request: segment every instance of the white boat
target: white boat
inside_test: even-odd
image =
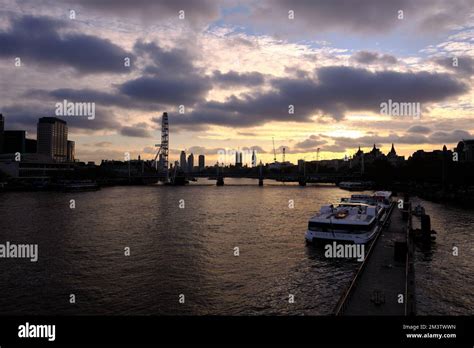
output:
[[[388,191],[376,191],[373,195],[365,194],[354,194],[349,198],[341,198],[341,202],[354,203],[362,203],[370,205],[380,205],[382,208],[387,209],[391,206],[391,200],[392,192]]]
[[[318,240],[337,240],[351,242],[358,244],[368,243],[374,237],[381,227],[379,222],[383,220],[384,213],[384,209],[380,204],[371,205],[363,203],[340,202],[340,203],[322,206],[319,212],[308,221],[308,229],[305,236],[307,242],[315,242]]]
[[[341,198],[341,202],[350,203],[362,203],[370,205],[374,205],[375,204],[375,200],[373,196],[372,195],[364,194],[354,194],[349,198]]]

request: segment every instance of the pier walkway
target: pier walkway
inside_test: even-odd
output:
[[[406,203],[404,209],[400,209],[393,202],[382,228],[370,246],[364,261],[338,302],[334,311],[334,315],[413,315],[415,311],[414,290],[413,245],[411,233],[411,205]]]

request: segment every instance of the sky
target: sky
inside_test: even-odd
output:
[[[49,0],[0,0],[0,111],[6,119],[5,129],[25,129],[30,138],[35,138],[38,117],[55,116],[57,102],[95,103],[95,117],[62,116],[69,126],[69,139],[76,141],[76,157],[84,161],[123,160],[126,153],[146,159],[154,158],[160,135],[162,112],[168,112],[170,129],[170,161],[177,160],[181,151],[206,155],[208,165],[215,163],[221,150],[256,150],[258,160],[273,162],[273,140],[278,161],[285,147],[286,160],[295,162],[299,159],[315,160],[319,148],[319,159],[342,158],[353,155],[359,146],[367,152],[374,144],[387,154],[393,142],[399,155],[409,156],[418,149],[429,151],[447,146],[452,149],[460,139],[474,138],[474,110],[472,85],[474,68],[474,0],[352,0],[241,0],[176,0],[172,1],[120,0],[67,0],[60,2]],[[390,101],[397,103],[415,103],[420,106],[421,115],[383,114],[381,104]],[[250,155],[243,160],[250,163]]]

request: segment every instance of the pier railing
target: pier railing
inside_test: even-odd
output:
[[[415,315],[416,311],[415,286],[415,281],[414,276],[415,272],[414,267],[414,237],[412,225],[412,214],[411,203],[408,208],[409,210],[409,214],[406,237],[407,248],[406,263],[406,272],[405,295],[405,315]]]

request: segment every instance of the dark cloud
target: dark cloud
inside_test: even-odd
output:
[[[117,129],[120,127],[120,123],[116,120],[118,119],[114,112],[106,108],[103,108],[99,106],[96,106],[95,113],[95,118],[92,120],[87,119],[87,117],[62,117],[67,123],[69,128],[73,130],[110,130]],[[54,116],[54,112],[53,114],[49,114],[46,116]]]
[[[152,134],[140,124],[137,125],[121,127],[120,134],[124,136],[131,137],[148,138],[152,137]]]
[[[142,75],[132,80],[128,80],[117,86],[117,90],[108,92],[89,89],[82,89],[76,90],[67,88],[59,89],[47,92],[43,91],[30,91],[27,96],[41,98],[46,96],[50,99],[65,99],[73,101],[92,101],[107,106],[113,106],[130,109],[153,110],[164,110],[163,104],[167,105],[191,107],[195,103],[204,99],[212,86],[211,79],[203,75],[202,71],[196,68],[193,63],[193,57],[187,50],[181,49],[164,50],[156,42],[146,42],[139,40],[134,44],[134,53],[139,57],[147,62]]]
[[[146,73],[163,77],[185,78],[190,75],[194,75],[198,73],[198,71],[194,65],[193,62],[194,57],[191,52],[183,48],[176,48],[168,50],[164,49],[154,42],[145,42],[139,39],[134,46],[134,51],[139,57],[150,59],[150,65],[145,68],[144,72]]]
[[[474,58],[467,56],[455,56],[451,57],[441,57],[433,58],[432,61],[439,65],[444,67],[462,76],[468,77],[468,78],[474,74]],[[457,60],[457,65],[456,67],[454,58],[458,59]]]
[[[400,72],[388,71],[372,72],[368,70],[348,67],[325,67],[317,70],[315,79],[279,78],[271,80],[272,91],[232,96],[222,102],[213,101],[203,102],[212,85],[211,79],[190,73],[188,78],[172,78],[156,76],[142,76],[119,85],[116,91],[106,92],[87,89],[78,90],[66,89],[59,89],[47,92],[34,90],[26,94],[43,101],[46,97],[53,101],[66,99],[72,101],[93,101],[100,105],[145,110],[165,110],[166,106],[176,109],[180,104],[185,106],[185,114],[170,114],[170,123],[189,130],[202,130],[211,125],[235,127],[249,127],[273,121],[285,121],[308,122],[312,116],[321,116],[330,117],[334,120],[341,120],[348,111],[367,111],[380,112],[380,103],[389,101],[429,103],[441,101],[464,93],[468,90],[468,86],[450,74],[436,74],[425,72]],[[233,74],[231,76],[217,72],[213,73],[221,79],[242,83],[250,83],[255,75]],[[289,113],[289,105],[294,106],[294,114]],[[153,121],[160,123],[159,119]]]
[[[471,0],[452,0],[447,2],[442,0],[423,0],[417,2],[419,12],[423,10],[422,6],[424,6],[425,10],[419,21],[419,28],[424,31],[436,32],[443,30],[451,30],[455,27],[463,26],[468,21],[472,15],[472,11],[473,5]]]
[[[453,130],[455,131],[447,132],[439,131],[431,134],[429,137],[431,143],[435,143],[439,144],[444,143],[454,143],[459,141],[463,139],[469,139],[473,137],[470,133],[464,130]]]
[[[286,73],[300,79],[305,79],[310,77],[310,74],[306,71],[302,70],[298,67],[292,66],[290,67],[286,66],[284,70],[285,72]]]
[[[124,66],[124,59],[128,57],[133,60],[133,55],[108,40],[93,36],[75,33],[59,33],[59,29],[67,27],[65,23],[48,17],[37,17],[26,16],[13,19],[10,28],[0,33],[0,57],[20,57],[23,63],[28,65],[41,64],[51,66],[68,66],[83,74],[100,73],[128,73],[131,69]]]
[[[5,129],[11,129],[26,130],[32,133],[36,133],[36,128],[39,117],[51,116],[55,116],[55,109],[54,104],[46,106],[43,104],[14,104],[6,106],[0,108],[0,113],[2,113],[6,120],[5,123]],[[70,130],[107,130],[120,129],[120,125],[114,113],[107,109],[96,106],[94,119],[89,119],[86,117],[80,117],[76,116],[70,117],[58,117],[66,121]]]
[[[411,127],[406,131],[409,133],[413,133],[428,134],[432,132],[431,128],[424,126],[418,125],[416,125]]]
[[[364,51],[358,51],[350,58],[352,59],[358,63],[370,65],[371,64],[396,64],[397,62],[397,58],[391,55],[385,54],[380,54],[376,52]]]
[[[135,18],[144,21],[148,24],[154,24],[158,21],[174,20],[195,25],[203,25],[217,18],[219,11],[219,5],[217,1],[211,0],[190,1],[186,0],[135,0],[131,1],[127,0],[66,0],[72,5],[77,5],[86,10],[96,12],[106,16],[117,17],[125,19]],[[180,10],[185,10],[185,20],[178,20],[178,14]]]
[[[437,120],[433,125],[433,129],[442,131],[458,129],[464,129],[473,130],[473,120],[472,111],[467,111],[464,117],[458,117],[455,119],[449,118],[451,119],[445,119]]]
[[[263,147],[257,146],[251,146],[249,147],[243,147],[242,150],[244,151],[248,151],[250,152],[255,151],[257,155],[258,154],[262,154],[269,153],[262,148]]]
[[[36,133],[38,118],[45,116],[50,116],[51,114],[45,112],[35,107],[31,107],[23,105],[10,105],[12,106],[1,107],[0,113],[2,113],[5,119],[5,130],[26,130],[30,134],[34,134]]]
[[[224,102],[217,102],[213,101],[200,104],[191,112],[183,115],[176,115],[171,122],[181,126],[191,129],[195,126],[201,126],[216,125],[234,127],[241,127],[259,125],[272,121],[287,121],[293,116],[293,120],[300,121],[305,120],[300,116],[288,115],[288,103],[276,94],[267,94],[259,95],[255,97],[247,95],[242,98],[233,97],[229,98]]]
[[[346,151],[346,147],[344,146],[333,144],[331,145],[325,145],[321,147],[321,151],[326,152],[344,152]]]
[[[339,31],[349,35],[357,34],[362,35],[369,33],[380,34],[397,29],[413,30],[413,27],[425,31],[440,31],[448,28],[453,25],[462,25],[469,20],[469,15],[472,11],[472,3],[467,0],[454,0],[447,5],[446,1],[440,0],[420,0],[416,1],[404,0],[381,1],[377,0],[356,0],[352,1],[340,0],[263,0],[250,8],[251,17],[247,20],[241,16],[236,15],[236,23],[243,22],[249,26],[273,31],[275,35],[284,36],[292,35],[307,36],[311,33],[325,31]],[[398,10],[404,10],[404,19],[398,19]],[[287,14],[290,10],[294,11],[294,20],[289,19]],[[410,25],[405,24],[410,20]]]
[[[92,89],[81,89],[61,88],[49,91],[43,90],[30,90],[25,93],[23,97],[40,100],[44,102],[49,100],[53,105],[57,102],[64,100],[71,102],[92,102],[105,107],[113,106],[126,109],[135,109],[151,111],[156,110],[162,110],[163,106],[152,101],[145,103],[130,97],[121,94],[116,91],[105,92]]]
[[[191,106],[197,102],[203,100],[206,96],[211,87],[209,80],[205,77],[201,78],[191,76],[187,79],[164,78],[156,77],[143,76],[136,79],[128,81],[119,86],[120,92],[129,97],[146,102],[150,102],[171,105],[178,105]]]
[[[144,72],[145,74],[133,80],[129,80],[118,86],[119,92],[125,96],[132,98],[141,102],[166,104],[167,105],[182,105],[189,107],[204,99],[212,86],[210,78],[204,76],[201,70],[196,68],[193,63],[193,57],[187,50],[181,49],[165,50],[154,42],[149,42],[137,41],[134,46],[134,49],[137,54],[150,60],[150,64],[145,67]]]
[[[291,25],[297,26],[300,31],[302,28],[322,30],[333,30],[342,29],[352,32],[361,32],[386,31],[397,25],[397,11],[402,8],[408,10],[413,10],[414,6],[409,1],[403,0],[386,1],[368,0],[360,0],[349,2],[342,0],[335,0],[329,2],[324,0],[265,0],[253,10],[253,20],[258,23],[269,25],[278,21],[279,25],[275,30],[280,33],[282,27],[285,29]],[[288,11],[293,10],[295,14],[295,19],[290,22],[288,18]]]
[[[89,101],[105,106],[114,106],[127,109],[154,110],[164,110],[166,105],[191,107],[195,103],[204,99],[208,91],[213,87],[209,77],[199,75],[200,71],[193,66],[192,58],[186,51],[179,49],[165,51],[155,43],[145,43],[141,41],[137,41],[134,47],[136,55],[150,57],[150,64],[145,69],[145,74],[135,79],[129,80],[117,86],[117,90],[105,91],[90,89],[81,89],[61,88],[50,91],[40,90],[32,90],[27,92],[25,96],[42,100],[47,99],[55,102],[59,100],[78,101]]]
[[[275,90],[250,95],[246,94],[240,97],[233,96],[222,102],[210,102],[197,104],[196,108],[190,113],[174,117],[173,123],[191,128],[192,125],[213,125],[241,127],[260,125],[272,121],[310,121],[310,117],[314,115],[329,115],[335,120],[342,120],[346,112],[353,111],[367,111],[380,112],[380,104],[389,100],[404,102],[430,103],[439,101],[465,93],[468,89],[467,85],[457,80],[451,74],[434,74],[426,72],[400,72],[390,71],[372,72],[368,70],[348,67],[325,67],[318,70],[316,79],[295,79],[287,78],[275,79],[270,82]],[[289,113],[289,105],[294,105],[294,114]]]
[[[239,73],[234,71],[230,71],[226,73],[222,73],[219,71],[214,71],[212,76],[213,82],[217,84],[221,87],[227,88],[231,88],[236,86],[240,86],[251,87],[262,85],[264,82],[264,75],[260,73],[256,72],[246,73]]]
[[[280,90],[280,94],[286,97],[288,101],[293,100],[297,110],[303,106],[309,108],[318,109],[323,113],[328,114],[335,119],[342,119],[346,111],[369,111],[380,112],[380,103],[385,102],[390,99],[401,102],[410,102],[429,103],[465,93],[469,89],[466,85],[447,74],[434,74],[426,72],[410,72],[406,73],[391,71],[372,72],[368,70],[345,67],[327,67],[317,70],[317,82],[285,79],[276,81],[274,85]]]
[[[340,137],[332,137],[335,147],[342,149],[355,149],[359,146],[364,147],[370,147],[374,144],[381,146],[378,144],[389,144],[393,143],[396,144],[418,145],[429,144],[440,145],[452,143],[456,143],[462,139],[471,138],[474,136],[465,130],[455,130],[450,132],[436,132],[428,136],[420,134],[408,134],[400,135],[393,133],[385,136],[375,135],[364,136],[356,138]],[[322,148],[325,150],[328,148],[324,147]]]
[[[209,129],[209,125],[205,124],[195,124],[191,122],[187,123],[179,123],[175,122],[177,118],[181,118],[182,115],[176,113],[168,112],[169,120],[169,125],[173,130],[173,132],[179,133],[179,132],[188,130],[189,131],[195,131],[193,132],[201,131],[205,131]],[[157,117],[153,117],[149,120],[156,124],[157,129],[161,129],[161,124],[162,120],[160,115]]]
[[[302,141],[295,144],[295,146],[299,149],[307,150],[310,149],[316,149],[321,146],[327,143],[327,141],[323,139],[321,139],[317,136],[315,135],[311,135],[310,137]]]
[[[237,132],[238,135],[247,136],[252,136],[250,137],[257,136],[257,133],[253,132]]]

